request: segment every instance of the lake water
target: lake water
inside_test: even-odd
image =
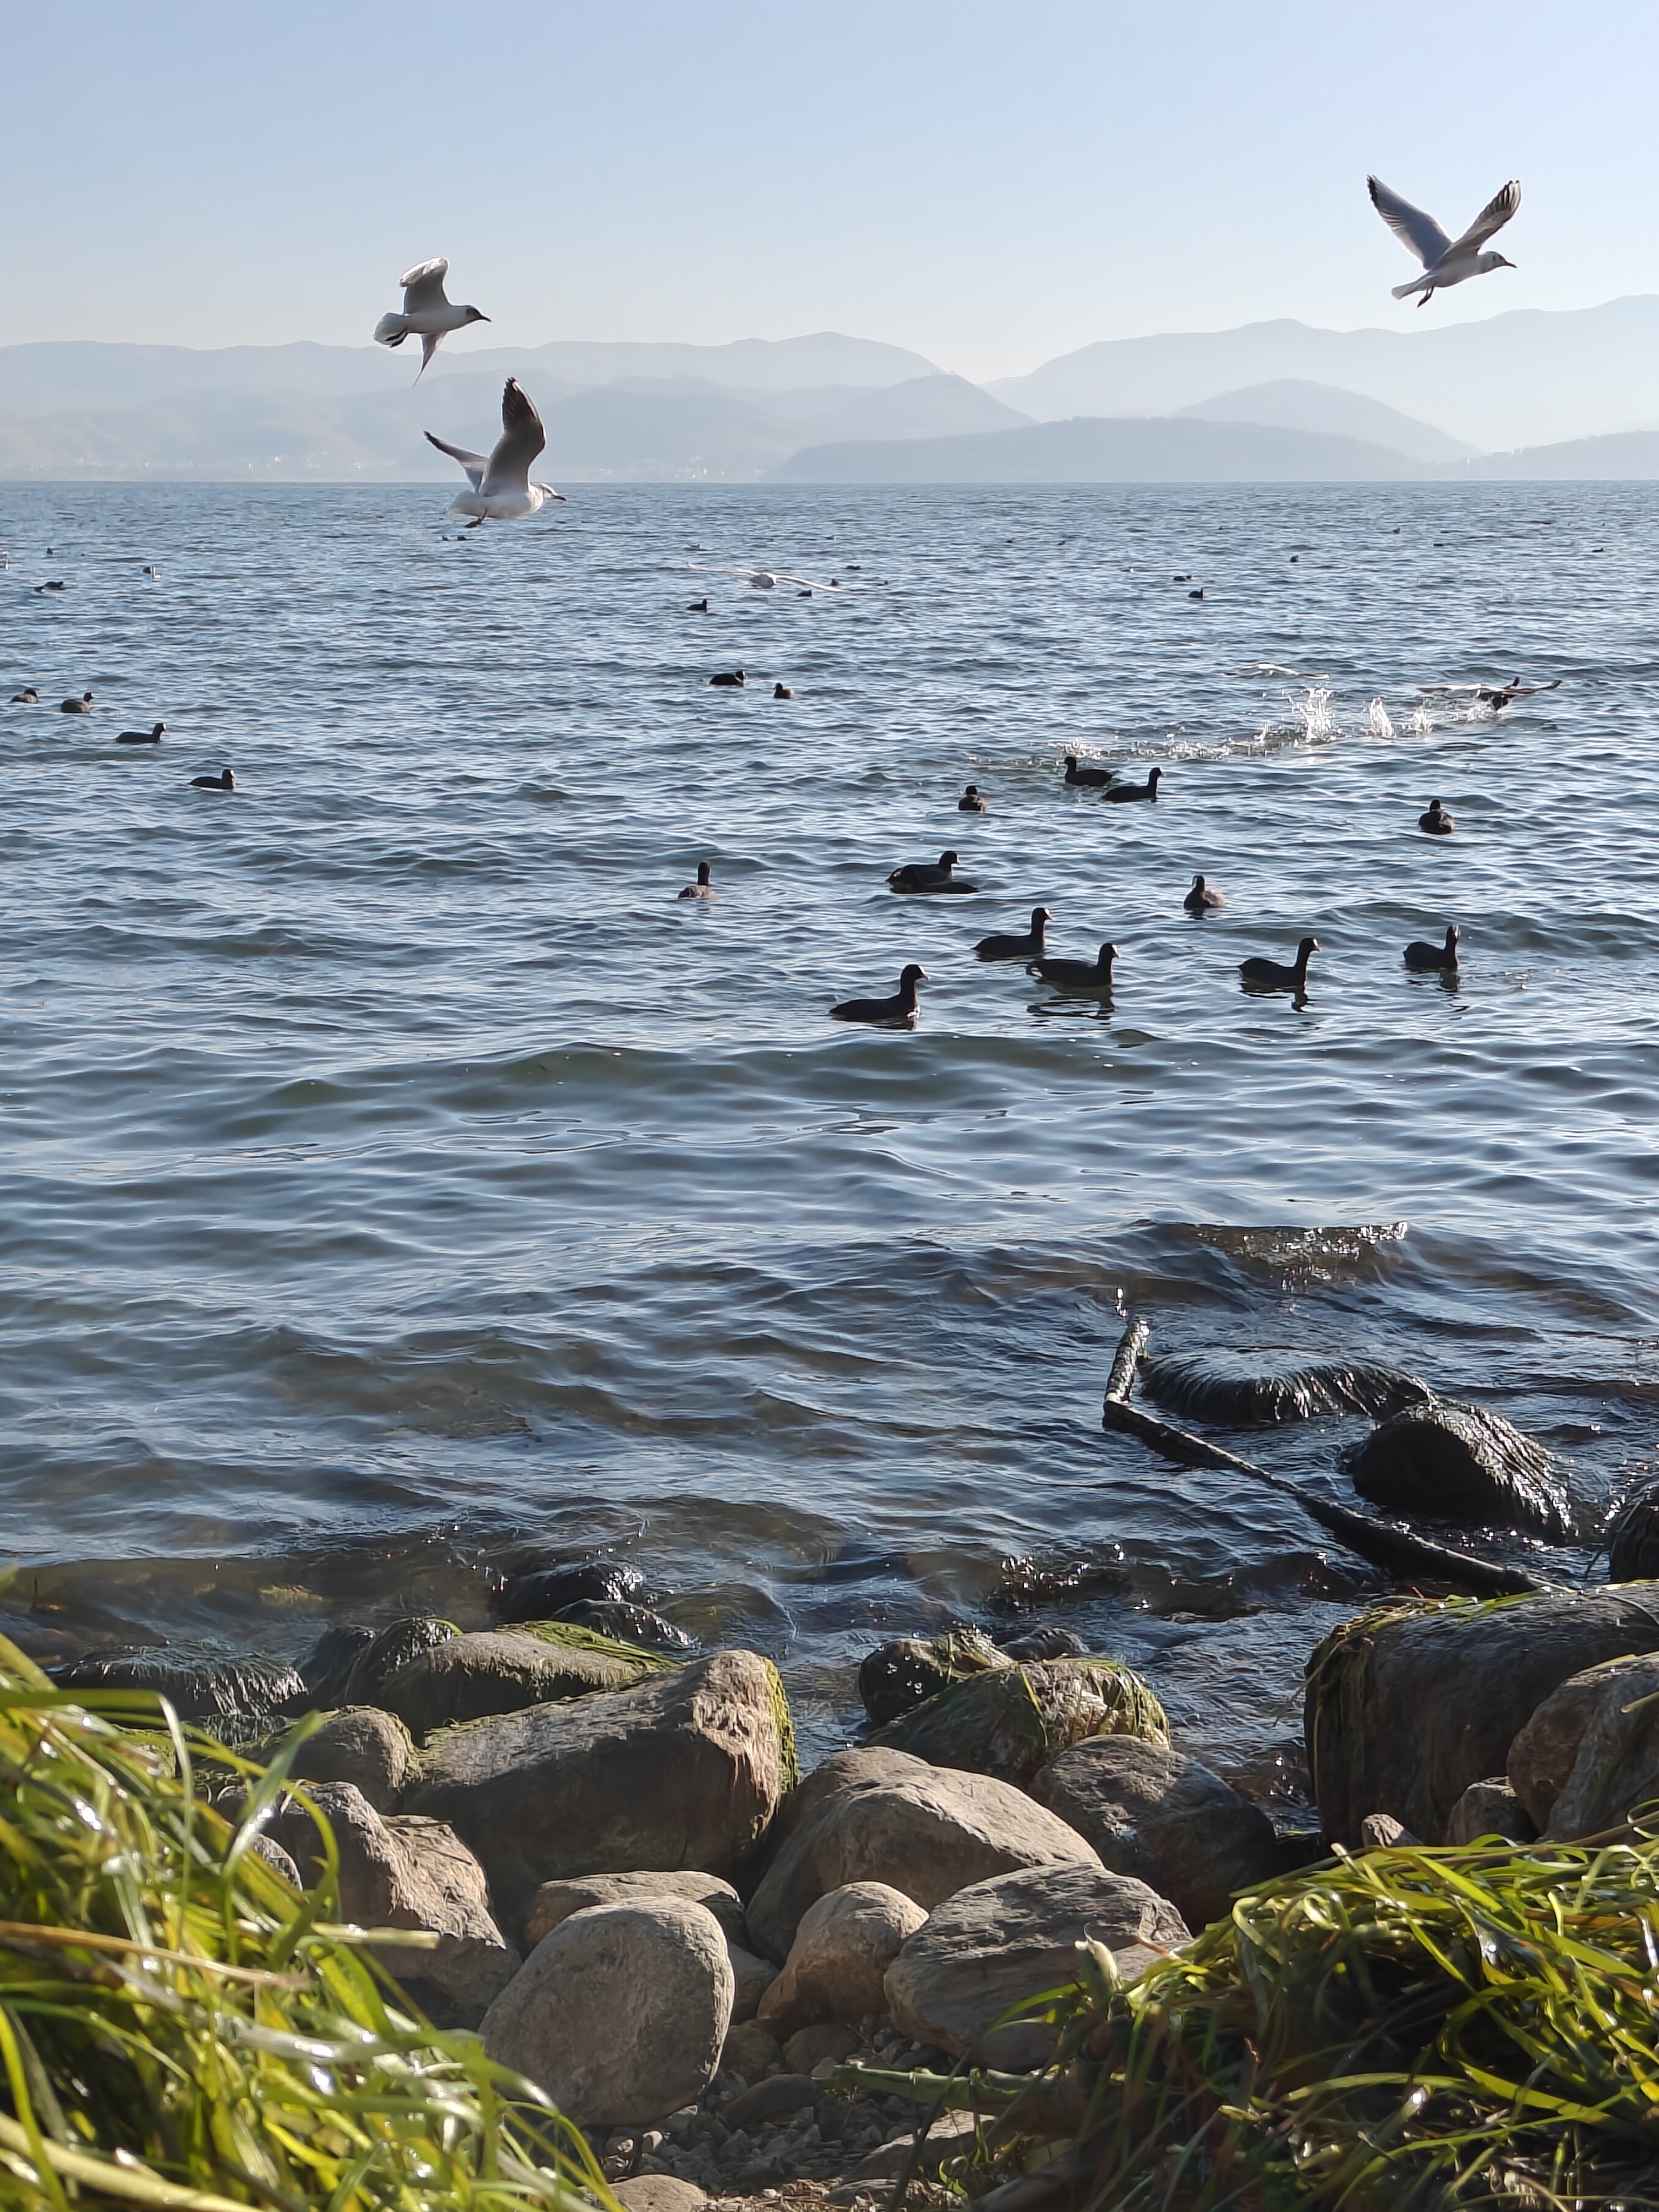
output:
[[[0,487],[0,698],[33,683],[43,704],[1,708],[0,928],[5,1614],[45,1653],[169,1636],[296,1655],[325,1623],[429,1607],[481,1625],[491,1574],[599,1546],[636,1557],[683,1626],[777,1656],[814,1749],[851,1725],[855,1657],[892,1631],[989,1618],[1011,1558],[1079,1577],[1038,1612],[1142,1664],[1190,1741],[1262,1785],[1292,1787],[1300,1662],[1324,1626],[1382,1585],[1285,1500],[1220,1473],[1173,1473],[1098,1419],[1123,1306],[1146,1313],[1155,1346],[1386,1357],[1546,1437],[1595,1515],[1653,1473],[1656,939],[1650,854],[1659,794],[1659,489],[1522,486],[992,490],[581,489],[533,520],[453,540],[433,490]],[[1113,1005],[1064,1000],[970,948],[1042,901],[1057,951],[1121,948]],[[1358,1424],[1222,1439],[1341,1497]],[[826,1018],[832,1000],[890,990],[912,957],[932,973],[915,1031],[860,1031]],[[1060,782],[1064,750],[1165,772],[1156,805],[1112,806]],[[1244,995],[1237,963],[1318,935],[1307,1004]],[[888,871],[955,846],[975,896],[919,901],[888,892]],[[1502,715],[1418,687],[1520,676],[1563,685]],[[1462,929],[1456,987],[1404,972],[1402,945]],[[764,591],[689,563],[762,563],[843,588]],[[1180,903],[1198,868],[1230,902],[1199,922]],[[1448,840],[1415,828],[1437,794],[1460,825]],[[720,902],[676,900],[706,857]],[[229,764],[234,797],[188,787]],[[1583,1576],[1592,1545],[1540,1564]],[[161,718],[155,749],[111,743]],[[993,811],[955,811],[970,778]]]

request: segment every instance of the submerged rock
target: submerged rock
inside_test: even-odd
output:
[[[1437,1401],[1409,1407],[1381,1424],[1357,1450],[1350,1465],[1357,1492],[1392,1515],[1522,1529],[1559,1543],[1571,1542],[1577,1532],[1571,1496],[1545,1449],[1498,1415],[1474,1407]]]
[[[508,1577],[496,1605],[503,1624],[554,1619],[566,1607],[580,1602],[635,1603],[645,1590],[645,1579],[637,1569],[617,1560],[589,1560]]]
[[[557,1622],[579,1626],[617,1642],[675,1653],[690,1653],[697,1648],[697,1639],[653,1612],[637,1605],[617,1601],[580,1600],[562,1607],[555,1617]]]
[[[256,1722],[302,1711],[311,1702],[304,1680],[294,1666],[258,1657],[233,1656],[206,1647],[181,1644],[116,1654],[93,1653],[48,1667],[46,1672],[57,1687],[73,1692],[143,1691],[166,1697],[181,1720],[207,1725]]]
[[[374,1634],[352,1666],[346,1680],[343,1704],[385,1706],[384,1690],[398,1671],[418,1655],[460,1635],[460,1630],[449,1621],[431,1617],[414,1616],[399,1619]]]
[[[868,1653],[860,1665],[857,1686],[871,1724],[878,1728],[917,1706],[948,1686],[977,1674],[1009,1667],[1015,1662],[979,1630],[956,1626],[934,1638],[908,1637],[891,1639]]]
[[[858,1882],[885,1882],[929,1911],[958,1890],[997,1875],[1034,1867],[1071,1864],[1100,1867],[1093,1850],[1077,1832],[1017,1789],[982,1774],[939,1768],[885,1748],[838,1754],[815,1771],[799,1792],[808,1802],[787,1824],[784,1839],[749,1902],[746,1920],[756,1948],[782,1963],[809,1907],[829,1892]]]
[[[468,1633],[441,1641],[409,1660],[380,1686],[381,1705],[403,1720],[419,1741],[446,1726],[604,1691],[624,1689],[670,1666],[663,1655],[620,1644],[573,1625],[550,1622],[530,1625],[514,1631]]]
[[[1082,1638],[1072,1631],[1058,1626],[1042,1626],[1000,1640],[999,1646],[1006,1657],[1017,1662],[1051,1660],[1066,1657],[1087,1656],[1088,1647]]]
[[[1044,1764],[1072,1744],[1100,1734],[1123,1733],[1167,1744],[1167,1722],[1157,1698],[1129,1668],[1109,1659],[1086,1658],[1012,1664],[954,1684],[873,1735],[872,1744],[902,1751],[935,1765],[987,1774],[1024,1788]]]
[[[1617,1583],[1659,1577],[1659,1486],[1656,1486],[1627,1500],[1614,1521],[1609,1533],[1608,1581]]]
[[[733,1980],[724,1935],[711,1914],[690,1899],[662,1898],[647,1902],[590,1908],[569,1917],[547,1936],[485,2015],[481,2033],[487,2055],[541,2086],[566,2118],[585,2125],[646,2124],[663,2119],[698,2097],[714,2078],[732,2017]]]
[[[999,2022],[1006,2013],[1079,1978],[1077,1943],[1087,1936],[1114,1951],[1122,1978],[1130,1979],[1158,1953],[1188,1942],[1189,1932],[1174,1905],[1139,1881],[1087,1865],[1016,1872],[965,1888],[941,1905],[904,1944],[884,1978],[887,2008],[902,2033],[995,2069],[1021,2070],[1043,2066],[1054,2055],[1054,2029],[1042,2021]]]
[[[300,1671],[315,1708],[328,1711],[347,1704],[347,1687],[354,1667],[374,1640],[374,1632],[366,1626],[336,1625],[326,1629],[308,1656],[301,1663]]]
[[[1431,1395],[1426,1384],[1409,1372],[1377,1363],[1333,1361],[1294,1364],[1277,1363],[1267,1353],[1219,1351],[1158,1356],[1145,1362],[1142,1388],[1152,1401],[1176,1413],[1224,1425],[1261,1425],[1335,1415],[1363,1415],[1380,1420]]]
[[[440,1732],[422,1754],[406,1809],[449,1820],[485,1865],[496,1901],[508,1916],[520,1915],[541,1882],[600,1872],[628,1872],[642,1868],[693,1869],[731,1877],[752,1860],[781,1797],[797,1779],[788,1705],[775,1667],[750,1651],[720,1651],[654,1675],[635,1688],[545,1705]]]
[[[1198,1929],[1225,1915],[1234,1893],[1276,1878],[1285,1869],[1282,1852],[1270,1819],[1210,1769],[1182,1753],[1130,1736],[1100,1736],[1073,1746],[1038,1771],[1030,1794],[1083,1834],[1110,1872],[1139,1880],[1172,1901],[1189,1926]]]
[[[1326,1837],[1353,1848],[1366,1814],[1386,1811],[1431,1844],[1443,1838],[1452,1808],[1470,1784],[1504,1770],[1513,1740],[1549,1693],[1581,1669],[1631,1652],[1659,1650],[1659,1587],[1646,1583],[1571,1591],[1548,1591],[1493,1601],[1446,1599],[1385,1604],[1343,1625],[1324,1639],[1309,1662],[1304,1718],[1310,1765]]]

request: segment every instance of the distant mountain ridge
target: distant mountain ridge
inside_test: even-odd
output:
[[[1301,380],[1280,380],[1240,391],[1224,392],[1178,411],[1179,416],[1258,424],[1356,438],[1399,452],[1413,459],[1435,461],[1467,459],[1477,450],[1436,428],[1361,394]]]

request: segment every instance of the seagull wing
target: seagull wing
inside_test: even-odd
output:
[[[448,443],[428,431],[424,434],[428,441],[438,449],[460,464],[465,471],[474,491],[478,491],[490,466],[491,458]]]
[[[508,379],[504,388],[502,402],[503,434],[489,456],[484,482],[478,488],[484,495],[527,489],[529,467],[546,447],[544,428],[536,407],[515,380]]]
[[[446,258],[435,258],[422,263],[408,270],[400,280],[404,294],[403,312],[407,316],[431,307],[447,304],[445,290],[445,280],[449,264]]]
[[[1431,216],[1402,198],[1372,174],[1367,179],[1370,198],[1385,222],[1401,242],[1428,268],[1432,266],[1451,250],[1452,242],[1439,224]]]
[[[1512,179],[1490,201],[1455,243],[1455,250],[1474,252],[1480,247],[1511,219],[1520,205],[1521,190],[1519,180]]]

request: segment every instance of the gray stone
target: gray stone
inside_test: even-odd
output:
[[[1571,1495],[1545,1449],[1498,1415],[1476,1407],[1432,1400],[1407,1407],[1379,1425],[1352,1456],[1352,1471],[1355,1491],[1389,1512],[1401,1516],[1524,1529],[1555,1542],[1571,1542],[1577,1532]]]
[[[542,1883],[534,1893],[525,1917],[525,1941],[531,1948],[573,1912],[602,1904],[630,1903],[659,1896],[676,1895],[703,1905],[720,1923],[732,1943],[747,1947],[747,1930],[743,1905],[735,1887],[720,1877],[694,1869],[633,1871],[623,1873],[590,1873]]]
[[[861,2042],[858,2032],[844,2023],[832,2021],[811,2025],[790,2035],[783,2045],[784,2063],[811,2077],[826,2063],[835,2065],[851,2057]]]
[[[736,2074],[746,2083],[753,2081],[781,2060],[781,2048],[776,2039],[753,2020],[734,2023],[728,2033],[720,2059],[720,2072]]]
[[[979,2123],[972,2112],[942,2112],[934,2118],[921,2145],[918,2147],[912,2133],[879,2146],[865,2154],[851,2168],[851,2179],[861,2181],[896,2182],[906,2170],[921,2175],[936,2175],[947,2162],[972,2150]],[[917,2108],[920,2121],[923,2108]]]
[[[1092,1845],[1108,1870],[1138,1879],[1172,1901],[1190,1927],[1199,1928],[1226,1915],[1234,1893],[1276,1878],[1283,1869],[1283,1856],[1271,1820],[1212,1770],[1182,1753],[1132,1736],[1098,1736],[1067,1749],[1040,1771],[1031,1786],[1031,1796],[1071,1825]]]
[[[497,1902],[508,1915],[520,1914],[541,1882],[600,1872],[691,1868],[729,1877],[750,1862],[793,1775],[785,1696],[775,1667],[752,1652],[721,1651],[690,1662],[633,1689],[544,1706],[442,1732],[422,1756],[407,1809],[450,1820],[484,1863]]]
[[[733,2021],[741,2022],[754,2019],[775,1975],[772,1964],[733,1942],[727,1937],[727,1948],[734,1978]]]
[[[382,1814],[394,1808],[407,1780],[414,1750],[406,1726],[393,1715],[374,1707],[349,1707],[331,1714],[297,1751],[289,1771],[295,1780],[350,1784],[358,1789],[369,1804]]]
[[[538,2084],[567,2117],[585,2126],[652,2124],[699,2097],[714,2077],[730,2021],[733,1984],[724,1933],[711,1913],[690,1899],[661,1898],[634,1904],[592,1907],[569,1917],[544,1938],[483,2018],[482,2034],[487,2055]]]
[[[817,2092],[805,2072],[794,2072],[768,2078],[753,2085],[722,2108],[721,2118],[729,2128],[750,2130],[791,2118],[797,2112],[813,2106]]]
[[[1621,1827],[1638,1808],[1650,1808],[1659,1796],[1659,1658],[1658,1655],[1631,1662],[1627,1667],[1606,1670],[1601,1694],[1589,1717],[1571,1773],[1552,1809],[1546,1833],[1551,1840],[1575,1840]]]
[[[750,1900],[747,1915],[751,1940],[760,1952],[783,1961],[806,1909],[828,1892],[856,1881],[884,1881],[929,1911],[961,1888],[1018,1869],[1062,1863],[1100,1869],[1098,1857],[1076,1831],[1015,1789],[990,1777],[939,1768],[890,1751],[846,1754],[824,1764],[838,1771],[793,1828]]]
[[[1166,1745],[1167,1723],[1159,1702],[1133,1671],[1111,1659],[1093,1656],[1019,1663],[981,1672],[949,1685],[875,1734],[873,1744],[915,1755],[937,1766],[987,1774],[1024,1790],[1047,1759],[1073,1744],[1101,1734],[1131,1734]]]
[[[1443,1837],[1452,1808],[1471,1784],[1504,1771],[1514,1738],[1551,1692],[1581,1669],[1623,1655],[1659,1650],[1659,1587],[1644,1583],[1540,1593],[1485,1606],[1439,1599],[1381,1608],[1332,1632],[1316,1652],[1307,1669],[1306,1729],[1310,1763],[1327,1838],[1353,1847],[1364,1814],[1383,1810],[1431,1844]]]
[[[1505,1776],[1497,1776],[1471,1784],[1454,1806],[1447,1824],[1446,1841],[1449,1845],[1470,1845],[1490,1835],[1518,1844],[1534,1839],[1538,1832]]]
[[[383,1820],[353,1784],[322,1782],[307,1791],[329,1821],[339,1855],[339,1909],[345,1922],[368,1928],[428,1931],[438,1938],[435,1948],[380,1947],[375,1954],[428,2013],[449,2015],[442,2024],[474,2026],[519,1970],[519,1954],[502,1936],[492,1915],[484,1870],[447,1825],[439,1820],[395,1815]],[[277,1840],[291,1852],[307,1887],[319,1880],[325,1863],[317,1826],[296,1804],[273,1824]]]
[[[870,1723],[879,1728],[923,1702],[950,1684],[977,1673],[1006,1668],[1014,1662],[981,1631],[957,1626],[931,1638],[915,1636],[890,1639],[868,1653],[860,1665],[858,1680],[860,1693]]]
[[[1097,1864],[1045,1867],[1000,1876],[960,1891],[933,1913],[924,1928],[908,1939],[885,1977],[888,2010],[903,2034],[994,2068],[1022,2070],[1047,2064],[1054,2050],[1054,2031],[1040,2021],[996,2024],[1008,2010],[1078,1978],[1077,1943],[1087,1935],[1115,1953],[1123,1978],[1129,1979],[1158,1954],[1187,1942],[1189,1931],[1173,1905],[1139,1881],[1108,1873]]]
[[[580,1628],[550,1622],[507,1631],[465,1633],[434,1644],[410,1658],[385,1681],[380,1693],[383,1705],[404,1721],[416,1738],[422,1741],[447,1726],[607,1691],[623,1690],[661,1671],[668,1663],[654,1655],[616,1644]]]
[[[1419,1847],[1421,1840],[1409,1831],[1395,1817],[1387,1814],[1378,1813],[1367,1815],[1360,1824],[1360,1849],[1366,1851]]]
[[[1519,1802],[1540,1833],[1547,1828],[1555,1805],[1573,1770],[1586,1728],[1611,1678],[1644,1664],[1640,1656],[1629,1653],[1574,1673],[1544,1698],[1513,1739],[1505,1761],[1507,1776]]]
[[[704,2191],[691,2183],[674,2176],[643,2173],[611,2184],[611,2192],[629,2212],[696,2212],[708,2201]]]
[[[884,2008],[884,1977],[905,1940],[926,1922],[927,1912],[899,1890],[882,1882],[857,1882],[830,1891],[810,1906],[799,1923],[784,1967],[760,2001],[758,2017],[782,2037],[822,2020],[856,2021]]]

